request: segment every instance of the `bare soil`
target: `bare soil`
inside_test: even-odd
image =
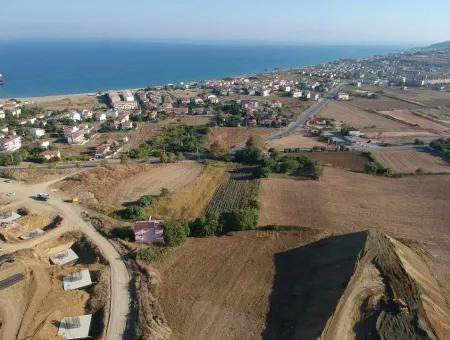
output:
[[[273,232],[240,232],[231,236],[190,239],[183,245],[171,251],[156,268],[159,273],[160,281],[156,286],[155,292],[173,334],[172,339],[261,339],[266,325],[267,314],[269,313],[275,275],[280,281],[288,278],[278,277],[280,269],[287,276],[286,268],[301,268],[306,256],[299,259],[294,256],[276,255],[288,252],[316,239],[318,233],[313,231]],[[289,289],[284,290],[277,286],[277,299],[288,299],[294,291],[292,284]],[[296,273],[303,273],[295,270],[291,272],[297,279]],[[271,320],[272,323],[277,324],[277,320]],[[284,270],[277,267],[282,265]]]
[[[348,170],[352,171],[361,172],[365,172],[368,161],[367,157],[363,156],[360,152],[312,152],[303,154],[313,159],[321,161],[323,164]]]
[[[320,112],[320,116],[324,118],[336,119],[351,127],[364,130],[377,131],[406,131],[414,129],[407,125],[397,121],[383,117],[375,113],[366,111],[352,104],[340,102],[332,102],[327,105],[325,109]]]
[[[414,114],[407,110],[393,110],[391,111],[379,111],[379,113],[388,116],[405,122],[412,125],[416,125],[424,129],[429,130],[433,132],[440,133],[448,132],[450,127],[445,126],[424,118],[418,116]]]
[[[263,226],[275,224],[284,225],[298,225],[308,227],[324,228],[331,231],[340,232],[355,231],[370,228],[382,229],[393,234],[408,237],[447,237],[449,232],[450,210],[446,208],[450,205],[450,176],[446,175],[424,176],[416,176],[401,178],[393,178],[379,177],[346,171],[336,168],[326,167],[323,175],[319,181],[290,179],[273,177],[263,180],[260,194],[261,208],[259,224]]]
[[[24,280],[14,285],[0,291],[0,296],[2,303],[0,310],[0,338],[5,339],[30,339],[43,340],[60,339],[57,335],[59,323],[64,317],[82,315],[88,313],[94,313],[103,314],[108,296],[109,279],[108,268],[104,264],[84,262],[83,255],[78,265],[70,267],[62,267],[52,266],[49,261],[49,257],[80,242],[79,235],[72,234],[64,236],[57,240],[43,244],[32,250],[20,251],[0,258],[0,281],[14,274],[21,273],[25,276]],[[64,291],[62,280],[63,276],[88,268],[97,282],[97,286],[83,290]],[[103,329],[102,322],[103,316],[99,316],[100,323],[95,324],[95,335],[100,336]]]

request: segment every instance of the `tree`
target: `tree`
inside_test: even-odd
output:
[[[135,237],[134,232],[132,228],[128,226],[124,226],[122,227],[117,227],[112,230],[112,236],[116,238],[118,238],[132,242],[136,241],[135,240]]]
[[[198,218],[191,223],[190,228],[192,236],[197,236],[201,237],[206,236],[211,236],[216,234],[219,228],[219,218],[218,214],[209,214],[205,217]]]
[[[189,225],[186,220],[170,220],[166,221],[164,229],[164,240],[166,245],[170,247],[178,246],[184,242],[190,233]]]
[[[225,141],[221,139],[217,139],[210,144],[209,150],[210,152],[213,157],[219,159],[223,159],[228,155],[230,151],[230,147],[228,143]]]
[[[151,205],[155,203],[157,199],[154,196],[150,195],[145,195],[141,197],[140,197],[137,203],[140,207],[146,207]]]
[[[145,216],[145,212],[144,208],[139,206],[134,205],[128,207],[122,211],[122,216],[123,218],[132,220],[143,219]]]

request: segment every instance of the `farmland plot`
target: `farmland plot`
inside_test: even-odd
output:
[[[249,198],[254,194],[258,187],[259,181],[253,178],[253,168],[247,168],[243,169],[238,169],[231,172],[231,175],[229,180],[221,185],[218,189],[209,203],[205,211],[206,214],[220,214],[220,213],[236,211],[245,205]]]
[[[381,151],[372,153],[373,157],[384,166],[390,168],[395,172],[405,174],[415,173],[420,168],[425,173],[450,173],[450,166],[443,160],[428,153],[415,150],[397,150],[393,151]]]

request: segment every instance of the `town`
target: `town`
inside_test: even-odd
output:
[[[387,340],[430,334],[427,339],[445,339],[449,332],[447,296],[450,259],[448,236],[450,193],[450,47],[449,43],[361,59],[346,59],[318,65],[236,77],[40,99],[6,99],[0,101],[0,293],[8,318],[0,306],[0,334],[6,338],[67,339],[172,339],[260,339],[292,338],[351,339],[344,335],[369,329]],[[392,319],[401,326],[391,329]]]

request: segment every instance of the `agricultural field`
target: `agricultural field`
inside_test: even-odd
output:
[[[242,168],[230,171],[230,178],[219,187],[206,208],[205,213],[208,214],[218,214],[236,211],[243,207],[251,196],[258,191],[259,181],[254,178],[253,174],[254,168]]]
[[[194,219],[203,215],[208,204],[219,187],[229,179],[229,168],[227,164],[219,163],[210,163],[204,167],[199,176],[181,189],[171,193],[170,195],[161,199],[154,205],[147,209],[148,215],[154,216],[166,219],[169,218],[175,218]]]
[[[315,160],[321,161],[325,165],[329,165],[335,167],[357,172],[365,172],[368,161],[367,157],[366,157],[359,152],[310,152],[302,154]]]
[[[407,110],[393,110],[391,111],[379,111],[380,114],[394,118],[403,121],[408,124],[412,125],[416,125],[424,129],[429,130],[433,132],[439,133],[443,133],[448,132],[450,128],[427,119],[418,116],[414,114]]]
[[[214,141],[219,140],[224,141],[229,144],[231,148],[239,147],[244,145],[247,140],[252,136],[264,138],[278,131],[278,129],[268,128],[256,128],[234,127],[217,127],[211,129],[206,142],[206,146],[211,145]]]
[[[450,166],[446,161],[439,157],[431,155],[431,154],[425,151],[417,150],[399,150],[395,151],[379,151],[371,153],[373,158],[385,167],[390,168],[396,173],[405,174],[413,174],[419,169],[421,169],[423,173],[450,173]]]
[[[386,97],[379,94],[377,99],[372,99],[357,97],[352,99],[350,103],[354,106],[359,108],[363,110],[376,111],[383,110],[406,109],[418,109],[422,107],[416,104],[404,101],[400,99]]]
[[[352,172],[336,168],[325,167],[323,176],[317,181],[304,181],[300,180],[274,177],[262,180],[260,195],[261,206],[259,223],[261,226],[277,224],[282,225],[298,225],[306,227],[324,228],[334,232],[348,232],[371,228],[377,228],[398,236],[422,238],[432,235],[437,238],[442,237],[448,237],[450,216],[450,175],[414,176],[400,178],[387,178]]]
[[[224,237],[190,238],[181,246],[173,250],[154,268],[158,273],[160,280],[155,289],[155,295],[173,332],[173,338],[182,340],[195,339],[265,339],[264,332],[268,327],[281,333],[286,331],[286,321],[291,325],[297,324],[297,318],[301,317],[309,326],[304,328],[308,330],[323,326],[324,318],[310,317],[305,304],[297,300],[292,300],[298,289],[308,289],[303,285],[289,282],[308,282],[317,273],[326,274],[332,271],[320,271],[318,265],[309,266],[321,253],[318,245],[302,252],[301,246],[318,239],[320,232],[308,230],[284,232],[263,231],[239,232]],[[326,290],[322,287],[320,294],[324,297],[315,309],[322,308],[322,312],[331,310],[336,301],[328,295],[321,294]],[[276,313],[278,304],[290,301],[291,307],[299,313]],[[335,288],[333,296],[344,288],[341,281],[340,286]],[[282,287],[282,280],[288,285]],[[302,268],[302,270],[292,270],[292,268]],[[335,252],[343,255],[344,251]]]
[[[265,144],[267,149],[274,148],[281,151],[285,149],[292,148],[310,149],[316,146],[322,147],[323,146],[327,147],[327,144],[322,142],[316,137],[312,137],[308,136],[303,132],[299,131],[291,134],[285,137],[269,141]]]
[[[407,125],[397,121],[383,117],[380,115],[363,110],[351,104],[339,102],[332,102],[327,105],[325,109],[320,112],[320,117],[340,120],[345,124],[354,128],[360,129],[364,131],[409,131],[415,129]]]
[[[435,91],[423,88],[418,88],[410,87],[406,91],[402,89],[396,88],[383,88],[383,91],[386,95],[409,101],[416,102],[428,107],[450,106],[450,92],[444,91]]]
[[[434,121],[443,123],[449,125],[450,123],[450,107],[440,107],[439,109],[431,108],[423,108],[416,110],[414,110],[414,113]]]

